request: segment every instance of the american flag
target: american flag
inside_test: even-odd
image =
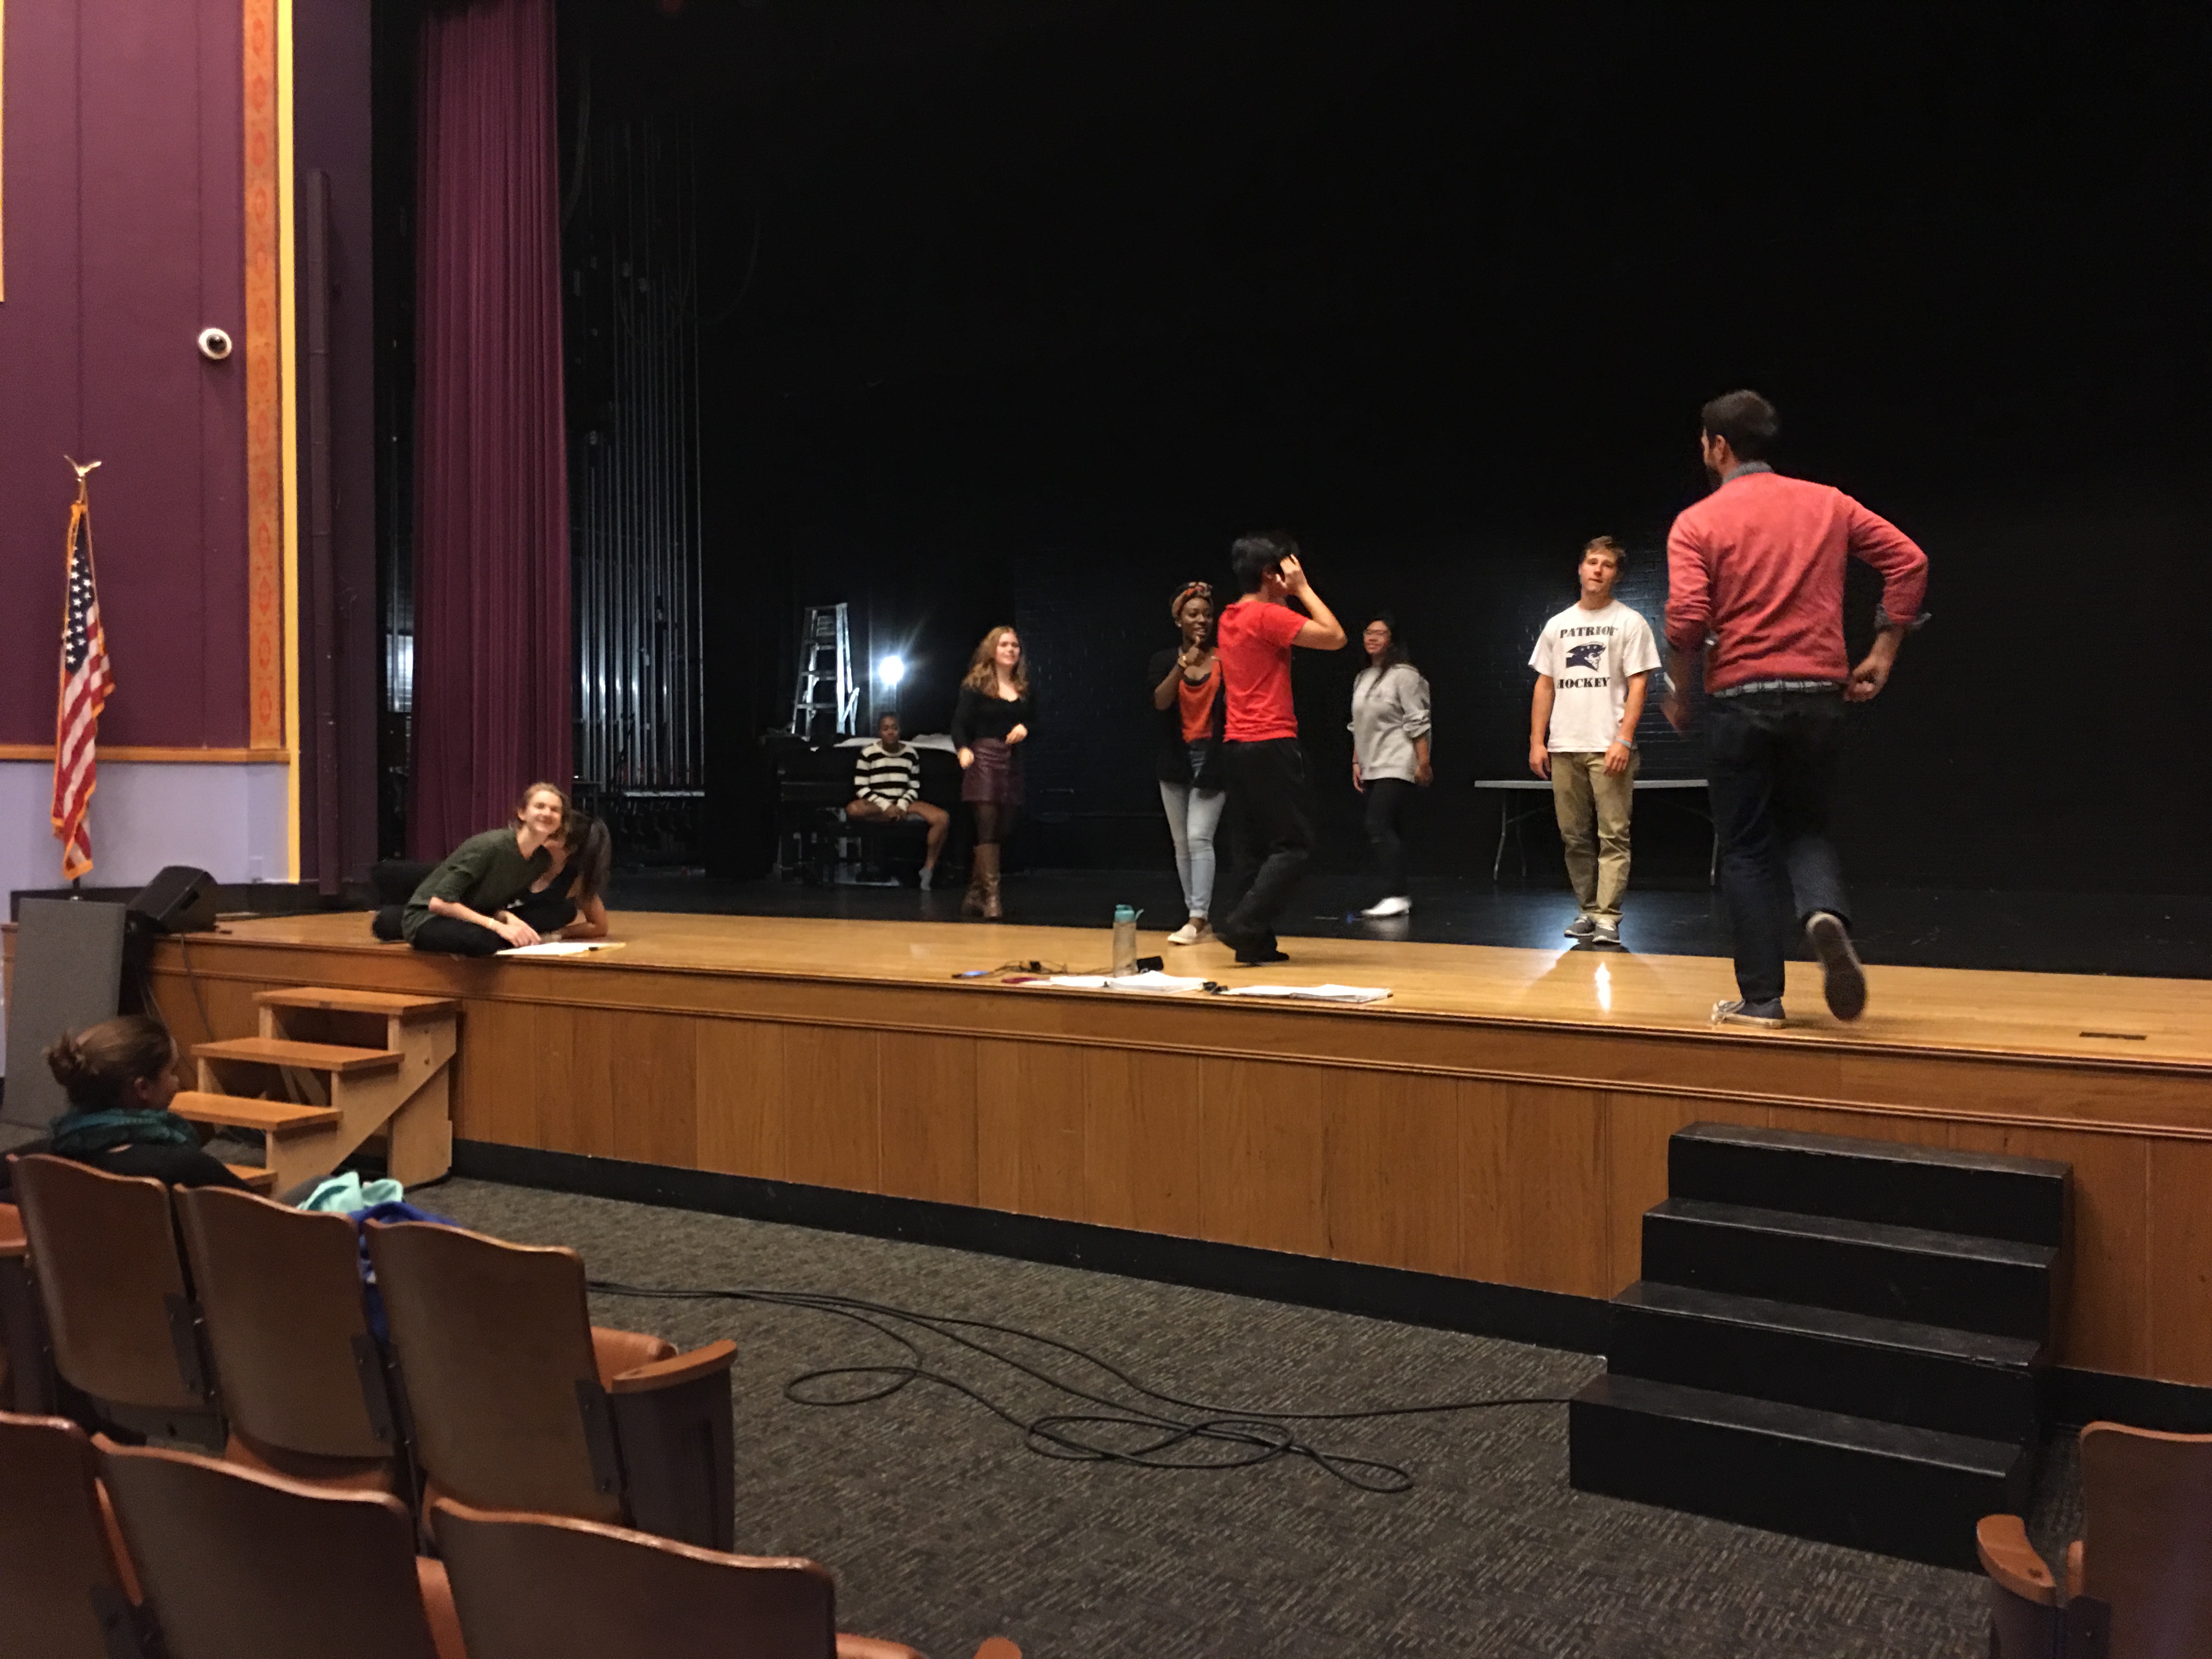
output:
[[[63,878],[74,880],[94,868],[86,813],[96,785],[95,738],[98,720],[114,687],[98,606],[87,500],[81,473],[79,498],[71,505],[65,556],[66,593],[61,648],[52,823],[54,835],[63,843]]]

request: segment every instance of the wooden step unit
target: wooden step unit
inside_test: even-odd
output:
[[[456,1048],[459,1003],[453,1000],[304,986],[257,994],[259,1032],[192,1045],[199,1088],[179,1094],[172,1109],[187,1120],[263,1133],[268,1168],[255,1174],[279,1191],[326,1174],[374,1134],[386,1137],[389,1175],[410,1187],[445,1176],[451,1161],[450,1071]]]

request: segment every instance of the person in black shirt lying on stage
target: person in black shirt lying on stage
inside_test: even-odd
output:
[[[176,1048],[164,1025],[144,1015],[126,1015],[109,1019],[59,1038],[45,1051],[45,1060],[69,1099],[68,1109],[51,1122],[48,1138],[15,1149],[17,1157],[46,1152],[115,1176],[153,1178],[174,1186],[246,1188],[246,1182],[204,1150],[196,1127],[167,1109],[179,1090]]]
[[[560,939],[575,940],[605,938],[610,928],[603,896],[611,873],[611,838],[604,820],[571,805],[560,834],[545,844],[553,862],[550,871],[507,906],[507,912],[524,922],[544,940]]]
[[[962,797],[974,812],[976,843],[972,857],[970,884],[963,903],[963,914],[997,920],[1003,915],[1000,885],[1001,847],[1010,834],[1024,799],[1023,769],[1018,747],[1028,738],[1033,712],[1026,661],[1014,629],[1004,625],[992,629],[977,647],[960,692],[951,732],[963,770]]]

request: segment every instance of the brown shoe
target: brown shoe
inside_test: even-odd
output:
[[[962,902],[961,915],[969,917],[981,917],[984,911],[983,848],[978,847],[971,854],[969,881]]]
[[[1000,848],[996,843],[975,848],[974,858],[981,872],[982,900],[981,915],[983,919],[995,921],[1002,918],[1000,867]]]

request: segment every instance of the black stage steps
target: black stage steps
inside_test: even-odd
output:
[[[1607,1373],[1581,1392],[1571,1408],[1571,1480],[1576,1487],[1947,1566],[1975,1566],[1974,1525],[1985,1514],[2023,1510],[2041,1437],[2042,1390],[2053,1310],[2062,1300],[2069,1166],[2044,1161],[1944,1152],[1848,1139],[1707,1124],[1679,1132],[1669,1144],[1670,1198],[1644,1217],[1644,1278],[1614,1300]]]

